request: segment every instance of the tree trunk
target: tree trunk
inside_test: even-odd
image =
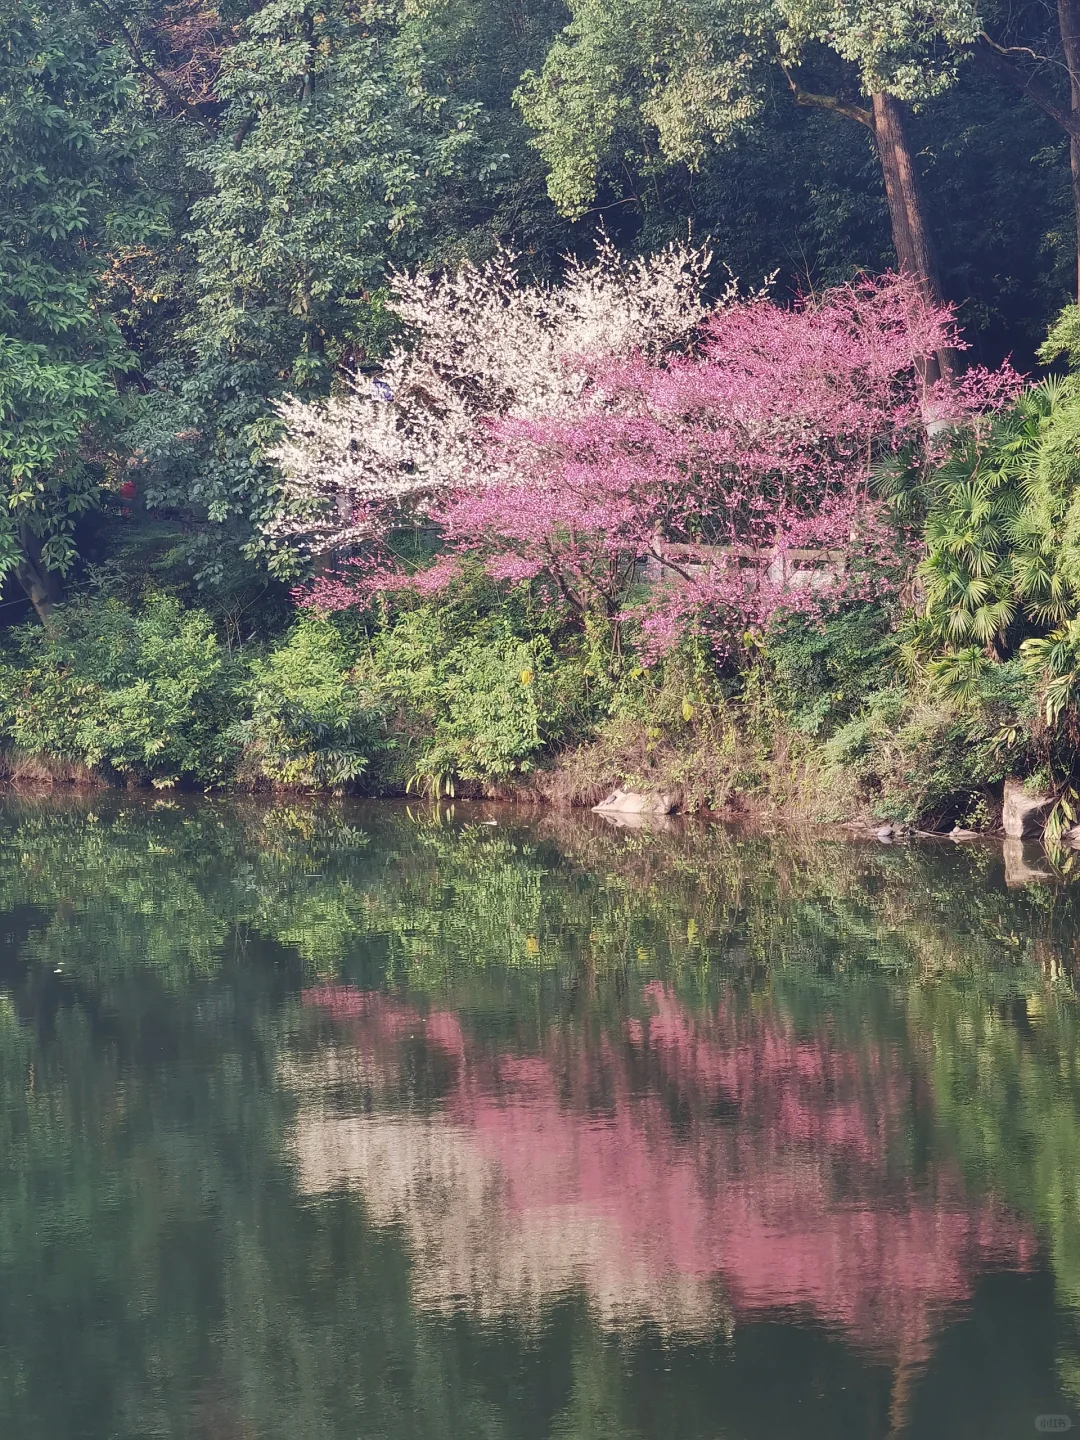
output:
[[[1058,0],[1058,18],[1064,55],[1070,79],[1070,114],[1074,121],[1080,118],[1080,0]],[[1070,157],[1072,185],[1077,232],[1077,294],[1080,299],[1080,136],[1074,130],[1070,135]]]
[[[63,601],[63,587],[61,577],[43,563],[41,539],[25,526],[19,526],[19,537],[24,556],[15,567],[15,575],[28,597],[43,627],[48,625],[56,605]]]
[[[841,114],[867,127],[874,136],[882,169],[898,269],[914,278],[927,303],[942,304],[943,297],[936,254],[927,221],[925,201],[908,139],[902,104],[894,96],[877,93],[871,95],[871,110],[833,96],[803,91],[792,71],[780,64],[798,104]],[[1060,4],[1076,6],[1080,14],[1080,0],[1060,0]],[[947,358],[945,373],[952,373],[955,364]]]
[[[925,302],[940,306],[943,298],[937,259],[927,219],[926,206],[907,135],[903,105],[893,96],[877,93],[871,95],[871,111],[837,97],[803,91],[792,73],[781,65],[798,104],[820,108],[847,116],[870,129],[874,136],[882,170],[899,272],[912,276]],[[933,386],[942,379],[955,377],[958,368],[955,353],[944,349],[918,363],[923,388],[925,421],[928,435],[948,427],[948,417],[933,413],[926,401]],[[1058,0],[1063,5],[1075,7],[1080,16],[1080,0]]]
[[[882,168],[888,207],[899,269],[914,279],[924,299],[930,304],[941,304],[943,297],[935,248],[928,227],[925,202],[908,139],[901,102],[889,95],[873,94],[872,99],[873,130]],[[943,351],[927,360],[923,378],[927,386],[954,374],[957,366],[951,352]],[[1080,3],[1080,0],[1061,0],[1063,4]]]

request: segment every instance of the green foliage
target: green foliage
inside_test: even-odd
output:
[[[61,607],[47,633],[28,626],[17,632],[0,673],[0,733],[16,753],[72,763],[131,781],[218,783],[227,780],[309,789],[363,785],[450,791],[458,781],[486,784],[529,775],[551,750],[583,732],[605,692],[576,650],[559,650],[540,605],[482,584],[451,601],[404,608],[368,633],[361,627],[306,613],[275,643],[230,656],[206,611],[183,608],[175,597],[155,597],[129,606],[114,598],[92,598]]]
[[[921,612],[909,625],[908,658],[924,665],[928,681],[942,695],[962,705],[976,704],[998,663],[1018,653],[1030,683],[1041,691],[1044,722],[1053,729],[1074,713],[1080,690],[1076,680],[1080,613],[1080,472],[1075,459],[1080,413],[1080,394],[1073,378],[1046,381],[1024,393],[1013,408],[984,428],[969,428],[952,443],[942,463],[918,477],[897,467],[879,478],[903,518],[923,522],[927,550],[918,572],[925,591]],[[1068,313],[1055,333],[1052,349],[1066,348],[1072,320]]]
[[[662,7],[638,0],[621,0],[614,5],[593,0],[575,0],[569,25],[552,45],[540,73],[527,75],[518,96],[524,115],[537,134],[536,143],[547,164],[551,197],[568,214],[581,214],[596,196],[598,170],[610,155],[643,149],[641,132],[655,134],[661,151],[669,160],[700,162],[707,139],[724,139],[759,110],[761,86],[752,55],[735,25],[726,26],[695,5]]]
[[[295,557],[267,544],[258,525],[277,505],[277,477],[264,458],[278,431],[272,402],[284,393],[312,395],[342,384],[342,371],[376,362],[391,332],[383,301],[389,268],[489,250],[527,215],[544,251],[552,246],[544,231],[564,232],[544,202],[538,164],[525,147],[521,120],[510,111],[510,92],[523,65],[546,43],[554,24],[549,0],[524,13],[508,0],[465,0],[452,4],[408,4],[393,0],[361,5],[345,0],[314,7],[306,0],[269,0],[247,7],[221,56],[215,84],[217,114],[212,128],[190,127],[184,145],[191,187],[183,252],[183,305],[171,333],[145,359],[154,383],[127,431],[150,503],[183,517],[198,533],[188,537],[192,564],[204,585],[223,583],[238,549],[288,576]]]
[[[878,484],[904,520],[922,525],[927,550],[918,570],[925,597],[910,642],[914,654],[928,658],[930,674],[949,692],[962,699],[981,665],[1011,654],[1030,627],[1061,619],[1068,602],[1057,560],[1057,550],[1037,478],[1040,453],[1062,414],[1062,389],[1056,382],[1048,381],[1023,393],[1013,408],[984,425],[967,427],[951,440],[942,461],[915,475],[900,464],[884,468]]]
[[[825,71],[835,84],[838,61],[848,64],[835,88],[839,91],[885,92],[905,99],[923,99],[946,91],[981,23],[973,7],[960,0],[914,22],[904,7],[875,10],[871,18],[862,7],[784,0],[762,11],[737,0],[708,5],[690,0],[659,6],[648,0],[572,0],[570,23],[552,45],[541,72],[527,75],[518,97],[549,168],[549,186],[553,199],[568,214],[579,214],[594,200],[603,166],[656,150],[664,160],[699,168],[712,147],[728,144],[763,112],[769,88],[768,71],[778,63],[788,74],[826,54]]]
[[[1021,660],[1017,659],[980,669],[965,707],[924,687],[895,685],[869,695],[858,713],[831,736],[821,748],[825,767],[849,773],[859,782],[874,811],[883,817],[943,829],[952,825],[984,827],[994,809],[993,792],[1007,776],[1030,773],[1043,757],[1033,738],[1036,710],[1030,681]]]
[[[398,708],[403,762],[412,768],[402,777],[411,787],[452,794],[457,781],[493,782],[531,774],[547,750],[572,735],[589,713],[588,682],[581,659],[572,652],[559,653],[540,615],[518,596],[503,605],[469,591],[450,603],[425,603],[403,611],[373,635],[369,670]],[[522,623],[531,610],[533,624]]]
[[[924,530],[926,550],[916,576],[917,611],[908,619],[903,649],[912,671],[911,687],[886,736],[875,722],[872,707],[838,736],[832,761],[856,766],[893,808],[910,818],[960,814],[1007,775],[1039,773],[1041,782],[1062,794],[1050,830],[1069,820],[1070,794],[1075,790],[1077,717],[1080,710],[1080,471],[1076,459],[1080,422],[1080,396],[1075,373],[1029,388],[1008,412],[953,436],[941,461],[917,475],[898,463],[883,470],[878,482],[903,520]],[[1077,315],[1072,306],[1060,319],[1045,350],[1046,359],[1077,354]]]
[[[219,138],[196,157],[210,179],[210,194],[192,209],[204,319],[227,346],[273,350],[291,357],[291,382],[302,387],[320,377],[327,363],[318,340],[353,331],[368,305],[367,292],[381,281],[388,238],[412,230],[442,182],[458,175],[476,141],[473,111],[427,91],[418,57],[400,34],[401,11],[391,2],[368,7],[362,21],[349,5],[333,4],[313,10],[302,0],[269,0],[245,22],[241,38],[228,51],[217,91],[228,108]]]
[[[1044,388],[897,496],[930,545],[905,650],[919,665],[892,718],[912,752],[902,761],[882,726],[898,694],[889,621],[872,605],[813,628],[790,621],[735,676],[689,650],[645,670],[604,631],[571,640],[556,607],[526,596],[458,595],[343,626],[293,617],[274,554],[253,543],[258,521],[276,505],[276,479],[263,457],[275,434],[274,399],[284,392],[323,393],[376,362],[389,334],[383,287],[393,264],[440,265],[509,239],[544,277],[585,234],[558,218],[544,186],[573,214],[598,203],[619,245],[644,251],[690,227],[751,283],[778,268],[781,294],[892,264],[878,162],[865,128],[793,101],[778,56],[812,89],[844,96],[873,84],[923,102],[909,120],[930,211],[941,215],[942,272],[987,358],[1031,343],[1074,283],[1070,188],[1061,134],[1024,99],[955,57],[974,13],[967,2],[938,8],[918,32],[909,14],[787,2],[766,13],[728,5],[543,0],[330,0],[243,0],[193,16],[155,0],[4,0],[0,54],[0,465],[10,492],[0,520],[0,572],[16,570],[48,614],[58,572],[95,564],[119,607],[93,602],[109,641],[95,657],[81,603],[57,615],[55,634],[14,640],[4,670],[6,743],[135,780],[217,781],[234,774],[282,785],[381,788],[514,784],[576,748],[584,757],[566,792],[587,799],[602,778],[673,787],[691,804],[809,788],[824,746],[842,732],[864,792],[914,812],[918,764],[938,765],[926,802],[944,814],[950,782],[963,803],[1006,764],[1041,768],[1065,786],[1080,689],[1079,401],[1074,377]],[[1080,311],[1063,313],[1042,354],[1047,363],[1080,355]],[[182,715],[169,676],[192,672],[201,720]],[[1040,702],[985,698],[1023,669]],[[201,612],[166,618],[157,591]],[[157,623],[161,654],[146,668],[142,654]]]
[[[889,615],[878,605],[853,607],[819,622],[796,614],[775,623],[766,638],[763,659],[770,668],[779,703],[797,729],[810,736],[825,735],[858,710],[863,699],[886,683],[897,648]]]
[[[8,743],[24,753],[57,757],[133,780],[150,780],[159,787],[183,780],[216,783],[227,777],[235,749],[225,736],[237,676],[203,612],[183,609],[173,597],[158,597],[136,613],[109,598],[73,602],[57,612],[53,626],[44,636],[33,626],[20,630],[0,672],[1,725]]]
[[[1076,712],[1080,706],[1080,617],[1071,620],[1048,636],[1031,638],[1024,642],[1023,654],[1031,669],[1042,677],[1044,682],[1042,699],[1046,721],[1049,726],[1056,726],[1066,712]]]
[[[774,58],[805,59],[825,91],[882,76],[897,94],[928,96],[953,78],[955,43],[970,18],[970,5],[937,7],[925,36],[896,8],[865,25],[851,8],[784,4],[768,15],[741,7],[579,4],[568,18],[558,0],[429,0],[312,6],[301,0],[245,0],[192,18],[157,0],[64,0],[58,7],[14,0],[6,7],[5,220],[9,290],[0,374],[15,469],[28,464],[0,561],[40,567],[45,577],[73,564],[90,543],[94,558],[128,554],[140,534],[207,588],[228,585],[241,549],[259,567],[288,561],[255,543],[256,522],[275,506],[275,477],[263,458],[276,430],[271,401],[283,391],[326,392],[347,368],[376,360],[387,338],[381,291],[392,264],[439,264],[511,239],[543,275],[584,235],[561,221],[544,195],[544,165],[511,98],[523,77],[537,142],[579,209],[602,171],[598,198],[620,244],[644,250],[690,226],[752,283],[778,268],[781,286],[809,287],[890,262],[885,204],[866,132],[830,114],[797,108]],[[1027,346],[1070,286],[1069,205],[1060,134],[1020,96],[1008,96],[969,65],[953,89],[927,103],[913,122],[930,205],[950,218],[940,239],[947,285],[992,352]],[[119,477],[134,478],[153,515],[111,507],[100,526],[81,520]]]
[[[355,663],[339,631],[330,620],[305,615],[296,623],[283,642],[252,662],[247,690],[251,714],[232,732],[245,748],[240,773],[245,778],[264,778],[276,784],[306,788],[335,788],[357,780],[367,771],[372,753],[386,748],[385,718],[370,687],[359,679]]]
[[[1008,631],[1017,614],[1013,545],[1021,512],[1022,450],[1018,465],[1011,430],[1002,446],[993,443],[984,451],[975,438],[970,436],[933,476],[939,494],[928,515],[925,529],[928,554],[920,570],[926,583],[926,627],[941,644],[962,644],[968,640],[989,648],[1006,649]]]
[[[136,362],[114,316],[103,303],[103,279],[117,248],[143,243],[160,230],[155,203],[138,181],[137,164],[148,139],[147,123],[136,112],[137,93],[119,48],[101,43],[90,20],[67,0],[44,7],[30,0],[6,0],[0,8],[0,343],[0,577],[14,570],[43,609],[55,596],[55,573],[67,573],[76,559],[76,519],[96,504],[102,477],[100,454],[112,444],[122,421],[117,379]]]
[[[763,804],[794,802],[795,777],[787,763],[796,759],[772,744],[783,724],[756,667],[739,676],[719,668],[707,641],[690,638],[647,668],[626,655],[594,724],[576,733],[576,747],[558,756],[551,777],[545,777],[545,791],[562,803],[593,804],[617,786],[651,794],[666,793],[682,810],[721,809],[751,797]]]

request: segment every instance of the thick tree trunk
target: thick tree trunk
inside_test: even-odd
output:
[[[782,67],[798,104],[840,113],[871,129],[880,158],[899,272],[912,276],[925,302],[940,305],[943,297],[936,254],[928,223],[925,201],[908,139],[902,103],[893,96],[875,93],[871,97],[871,111],[836,97],[803,91],[788,68]],[[942,378],[952,378],[958,369],[954,352],[945,349],[918,364],[925,397]],[[925,405],[927,433],[948,427],[948,417],[934,413]],[[1080,0],[1059,0],[1060,4],[1074,6],[1080,15]]]
[[[41,540],[28,527],[20,526],[20,540],[24,558],[15,567],[16,577],[26,593],[39,619],[46,627],[49,623],[56,605],[63,601],[63,587],[61,577],[43,563]]]
[[[915,279],[923,296],[931,304],[941,304],[943,297],[937,259],[927,219],[925,202],[908,139],[902,103],[893,96],[878,93],[871,95],[871,110],[833,96],[803,91],[792,71],[781,65],[798,104],[843,115],[868,128],[874,136],[882,170],[898,268]],[[1080,0],[1060,0],[1060,4],[1076,6],[1080,13]],[[945,373],[951,373],[954,363],[946,356]]]
[[[872,98],[873,131],[882,167],[887,200],[899,270],[914,278],[923,297],[928,303],[940,304],[943,298],[936,253],[928,226],[925,202],[910,146],[901,102],[891,96],[876,93]],[[951,352],[943,351],[926,363],[925,384],[931,385],[941,378],[955,373],[956,365]],[[1063,4],[1077,0],[1062,0]]]
[[[1070,79],[1070,116],[1075,121],[1080,120],[1080,0],[1058,0],[1059,25],[1064,55]],[[1077,294],[1080,299],[1080,137],[1074,129],[1070,134],[1070,157],[1072,185],[1077,232]]]
[[[939,304],[942,296],[936,255],[927,225],[924,201],[908,139],[901,102],[890,95],[876,94],[872,97],[874,132],[882,167],[897,256],[901,268],[916,279],[926,299]]]

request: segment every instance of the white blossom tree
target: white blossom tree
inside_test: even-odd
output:
[[[286,430],[271,457],[281,474],[281,504],[265,530],[267,540],[318,556],[354,545],[377,529],[422,513],[431,499],[447,490],[494,480],[490,447],[484,446],[490,420],[566,418],[585,413],[595,401],[590,366],[639,353],[651,360],[686,338],[707,312],[701,296],[711,256],[707,249],[675,244],[649,257],[625,260],[604,236],[590,262],[571,260],[561,285],[522,284],[517,254],[501,248],[491,260],[438,275],[398,273],[392,278],[390,307],[405,326],[405,338],[392,349],[378,378],[354,375],[345,394],[310,403],[288,398],[278,406]]]

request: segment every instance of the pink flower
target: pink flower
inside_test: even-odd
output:
[[[429,595],[451,582],[465,556],[479,562],[499,582],[546,580],[573,610],[633,619],[641,625],[647,654],[660,654],[691,629],[710,635],[721,650],[738,646],[745,632],[762,628],[780,610],[820,615],[848,599],[895,596],[911,563],[909,548],[870,489],[877,460],[902,446],[927,447],[927,430],[963,423],[1010,402],[1023,381],[1008,364],[993,372],[977,369],[928,393],[920,380],[921,361],[933,352],[964,348],[950,308],[928,306],[908,277],[864,278],[788,308],[761,297],[724,304],[706,318],[691,353],[591,357],[585,398],[562,413],[485,415],[476,419],[477,460],[454,487],[427,501],[426,518],[441,534],[445,552],[432,568],[412,577],[368,557],[346,578],[323,578],[310,589],[312,603],[335,607],[402,584]],[[375,535],[401,521],[376,506],[364,514],[363,532]],[[645,567],[654,580],[645,596],[639,589]]]

